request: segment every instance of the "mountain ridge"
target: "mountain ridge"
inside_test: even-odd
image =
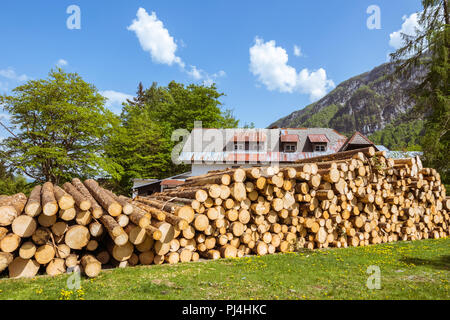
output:
[[[357,130],[366,135],[371,135],[384,129],[389,125],[405,123],[404,115],[413,107],[414,102],[410,97],[408,91],[416,86],[425,73],[424,68],[415,68],[409,77],[394,75],[395,67],[394,62],[387,62],[359,75],[350,78],[342,82],[321,99],[274,122],[268,127],[327,127],[332,128],[344,134],[348,135]]]

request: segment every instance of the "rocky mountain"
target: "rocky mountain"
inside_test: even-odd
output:
[[[318,101],[308,106],[274,122],[268,127],[329,127],[345,134],[350,134],[357,130],[366,135],[370,135],[384,128],[390,124],[401,124],[403,115],[413,107],[414,101],[407,95],[407,90],[418,84],[419,79],[424,75],[425,69],[416,68],[409,77],[391,77],[396,67],[391,63],[385,63],[367,72],[347,80],[338,85],[335,89]]]

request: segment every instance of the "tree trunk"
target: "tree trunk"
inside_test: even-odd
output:
[[[63,185],[64,190],[73,197],[74,200],[76,205],[80,210],[84,211],[88,211],[91,207],[91,201],[84,195],[74,186],[71,183],[67,182]]]
[[[25,213],[30,216],[32,217],[36,217],[37,216],[41,213],[42,209],[41,204],[41,191],[42,187],[40,185],[36,185],[32,190],[25,208]]]
[[[95,180],[89,179],[84,182],[86,187],[90,192],[95,199],[110,215],[114,217],[120,215],[122,212],[122,206],[103,190],[98,184]]]

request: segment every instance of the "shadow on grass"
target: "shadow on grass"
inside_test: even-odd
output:
[[[450,271],[450,255],[445,255],[443,256],[438,257],[435,259],[425,259],[409,257],[402,258],[400,261],[401,261],[408,264],[413,264],[418,266],[422,265],[429,266],[435,269],[438,269]]]

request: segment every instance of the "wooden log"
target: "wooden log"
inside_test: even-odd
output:
[[[84,180],[84,184],[94,198],[110,215],[114,217],[120,215],[122,212],[122,206],[103,190],[95,180],[91,179]]]
[[[152,252],[154,251],[147,251],[145,252],[141,252],[139,255],[139,262],[143,265],[148,265],[152,264],[155,256],[156,255]]]
[[[46,273],[51,276],[55,276],[66,273],[65,259],[60,258],[56,258],[49,262],[49,263],[46,268]]]
[[[201,253],[202,256],[208,259],[211,259],[215,260],[220,259],[221,255],[221,254],[218,250],[212,249],[205,252],[206,253]]]
[[[128,236],[127,234],[114,218],[108,214],[105,214],[100,217],[100,221],[103,225],[107,231],[114,243],[119,246],[124,245],[128,242]]]
[[[66,182],[63,186],[63,188],[67,193],[71,195],[74,200],[77,207],[82,211],[88,211],[91,207],[91,201],[83,194],[73,185],[69,182]]]
[[[104,191],[108,194],[117,202],[122,206],[122,210],[123,214],[128,215],[129,215],[133,212],[133,208],[132,204],[127,201],[126,198],[122,198],[118,196],[111,191],[103,188]]]
[[[103,233],[104,229],[102,224],[101,223],[97,221],[94,221],[90,223],[88,228],[89,228],[90,233],[92,237],[100,237]]]
[[[0,273],[8,267],[9,265],[13,260],[13,255],[10,253],[4,252],[0,252]]]
[[[35,232],[32,236],[32,238],[33,242],[37,245],[42,245],[47,243],[50,239],[51,233],[49,229],[47,228],[38,227]]]
[[[175,232],[174,228],[171,224],[164,222],[155,222],[151,224],[158,229],[161,233],[161,235],[160,239],[158,239],[159,242],[164,243],[170,243],[170,241],[174,238],[174,234]]]
[[[237,182],[233,184],[232,184],[230,189],[231,195],[235,200],[240,202],[241,201],[245,200],[247,196],[245,185],[241,182]]]
[[[61,188],[60,187],[55,185],[54,188],[54,194],[57,201],[60,209],[65,210],[74,207],[75,203],[75,201],[71,195],[66,192]]]
[[[34,217],[38,216],[41,212],[42,211],[41,202],[41,191],[42,187],[40,185],[36,185],[32,190],[28,199],[28,201],[25,207],[25,214]]]
[[[44,265],[52,261],[55,256],[56,252],[54,247],[48,243],[37,248],[34,258],[39,264]]]
[[[33,258],[36,252],[36,246],[31,242],[30,241],[23,243],[20,247],[19,252],[19,256],[24,259],[29,259]]]
[[[74,178],[73,180],[72,178],[72,184],[83,196],[89,200],[91,204],[91,208],[90,209],[94,218],[98,219],[104,214],[104,210],[103,209],[90,193],[89,191],[84,185],[78,178]]]
[[[160,241],[155,241],[154,248],[156,255],[163,256],[170,252],[170,242],[164,243]]]
[[[54,192],[54,187],[52,183],[51,182],[47,182],[42,186],[41,193],[41,197],[42,211],[44,215],[51,216],[56,215],[58,211],[58,204],[55,197]]]
[[[121,262],[125,261],[129,259],[133,253],[134,247],[130,242],[128,242],[123,245],[113,245],[109,245],[110,250],[112,255],[115,260]]]
[[[97,250],[97,249],[99,246],[99,244],[97,240],[93,239],[91,239],[86,246],[86,250],[91,252]]]
[[[77,214],[75,218],[76,223],[80,225],[87,226],[92,220],[92,216],[90,211],[87,211],[77,210]]]
[[[150,217],[148,216],[146,212],[138,208],[138,210],[133,210],[133,212],[129,215],[129,219],[136,225],[140,226],[141,228],[145,228],[150,225],[151,221]]]
[[[227,245],[222,246],[219,251],[222,258],[235,258],[237,254],[237,249],[233,246],[227,244]]]
[[[65,244],[69,246],[70,248],[75,250],[79,250],[85,247],[89,241],[90,239],[90,233],[88,228],[84,226],[80,225],[74,225],[70,227],[69,227],[66,233],[64,238]]]
[[[188,205],[181,206],[176,204],[165,201],[154,200],[142,197],[136,197],[136,200],[153,207],[173,214],[187,221],[187,223],[191,223],[194,218],[194,211],[192,207]]]
[[[38,224],[44,227],[51,227],[57,221],[57,217],[56,215],[48,216],[43,213],[41,213],[38,217]]]
[[[140,209],[150,214],[152,218],[157,220],[160,221],[165,221],[166,216],[166,212],[165,212],[161,210],[147,205],[139,202],[137,201],[133,201],[133,204]]]
[[[375,154],[375,149],[372,147],[366,147],[368,148],[364,148],[353,150],[341,152],[336,153],[327,155],[319,156],[303,159],[297,160],[296,163],[309,163],[318,162],[333,161],[337,160],[350,159],[359,153],[361,153],[367,156],[368,157],[373,157]]]
[[[34,218],[27,215],[21,215],[14,219],[14,220],[11,227],[12,227],[13,234],[14,233],[20,237],[25,238],[31,237],[34,233],[37,227],[37,223],[35,219]]]
[[[166,193],[166,195],[181,198],[186,198],[195,199],[201,203],[203,203],[208,197],[208,192],[203,189],[194,188],[192,189],[188,189],[182,190],[184,189],[178,189],[172,190]]]
[[[15,218],[19,216],[22,212],[27,202],[26,196],[22,193],[19,193],[12,196],[4,197],[0,198],[0,226],[7,226],[11,225]]]
[[[9,264],[8,268],[9,270],[9,277],[12,278],[33,278],[38,273],[40,266],[34,259],[23,259],[19,257],[17,257]]]
[[[188,178],[182,186],[203,186],[209,184],[218,184],[229,185],[231,181],[231,176],[228,174],[224,174],[220,175],[220,174],[216,176],[202,177],[196,178],[198,177],[192,177]]]
[[[96,258],[102,265],[107,264],[110,260],[110,255],[107,250],[102,250],[104,251],[101,251],[95,256]]]
[[[70,255],[71,251],[70,247],[64,244],[59,244],[56,248],[56,257],[60,258],[65,259]]]
[[[165,261],[169,263],[170,264],[175,264],[179,262],[180,258],[180,256],[178,252],[171,252],[166,255],[165,256]]]
[[[147,236],[146,230],[132,223],[131,223],[125,227],[124,230],[128,235],[128,241],[135,245],[136,245],[140,244],[144,242]]]
[[[79,260],[77,255],[75,254],[70,254],[69,256],[65,258],[65,263],[67,268],[73,269],[77,268],[79,264]]]
[[[192,251],[184,248],[182,248],[177,251],[177,252],[179,255],[179,261],[182,262],[187,262],[191,261],[193,253]]]
[[[77,212],[75,208],[73,207],[65,210],[60,209],[62,210],[59,211],[59,218],[65,221],[70,221],[74,219],[75,219]]]
[[[19,246],[21,241],[21,237],[16,234],[12,233],[8,233],[0,242],[0,250],[7,253],[11,253],[15,251]]]
[[[205,231],[207,228],[209,224],[209,220],[207,216],[202,214],[198,214],[195,216],[194,223],[194,228],[199,231]]]
[[[102,268],[100,261],[96,259],[93,255],[84,255],[81,259],[81,263],[83,271],[89,278],[92,278],[98,276]]]

